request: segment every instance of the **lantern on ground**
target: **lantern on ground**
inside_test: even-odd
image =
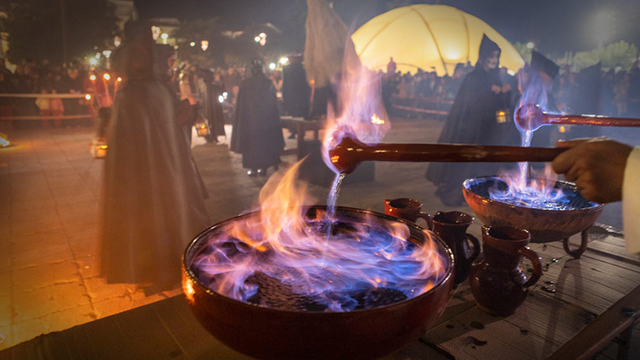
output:
[[[503,109],[496,111],[496,121],[501,124],[507,122],[507,119],[509,111],[506,109]]]
[[[199,114],[198,115],[194,124],[195,126],[198,137],[204,137],[210,134],[210,130],[207,121],[204,117]]]
[[[106,157],[107,146],[106,139],[101,137],[102,138],[96,138],[92,141],[91,148],[91,155],[96,159],[102,159]]]

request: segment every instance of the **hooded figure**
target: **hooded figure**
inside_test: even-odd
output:
[[[288,115],[295,117],[307,117],[309,114],[311,90],[307,80],[303,64],[303,58],[302,54],[295,54],[289,58],[290,63],[283,68],[283,75],[282,92],[283,106]]]
[[[217,136],[226,136],[224,128],[224,114],[222,105],[218,99],[223,94],[224,90],[220,83],[214,82],[214,73],[208,70],[201,70],[202,76],[204,83],[204,88],[201,107],[202,114],[209,124],[210,130],[210,134],[206,136],[207,141],[209,142],[218,143]]]
[[[285,145],[278,107],[276,91],[272,81],[266,77],[263,71],[263,62],[259,59],[253,59],[250,69],[251,76],[241,82],[237,98],[230,145],[231,150],[242,155],[243,167],[250,170],[246,173],[250,176],[265,175],[268,167],[273,166],[277,169],[280,159],[280,155]]]
[[[549,59],[540,53],[534,50],[532,50],[531,68],[544,76],[546,76],[551,80],[555,79],[559,71],[559,66]]]
[[[601,83],[602,79],[601,62],[594,65],[583,69],[577,74],[576,79],[577,87],[576,85],[574,97],[576,100],[572,109],[567,109],[570,114],[602,114],[600,109],[601,105]],[[567,140],[581,138],[592,138],[602,136],[602,127],[582,125],[576,125],[574,126],[567,126],[564,139],[562,140]]]
[[[110,283],[137,283],[148,294],[177,288],[180,284],[181,255],[189,241],[209,225],[202,190],[188,144],[176,121],[175,108],[176,96],[171,92],[167,79],[173,52],[153,43],[150,24],[128,24],[124,45],[114,59],[115,70],[125,79],[117,94],[107,132],[108,148],[105,162],[101,209],[102,217],[100,236],[101,275]]]
[[[501,50],[498,45],[483,34],[479,52],[479,58],[474,70],[465,77],[456,96],[438,141],[440,143],[449,143],[483,145],[515,145],[518,141],[517,131],[509,116],[510,101],[510,86],[502,83],[499,76],[499,58]],[[466,179],[486,175],[497,175],[500,169],[510,164],[480,163],[444,163],[432,162],[429,166],[425,177],[437,186],[436,194],[445,206],[460,206],[463,202],[462,184]]]
[[[544,112],[558,113],[559,111],[553,96],[553,86],[554,80],[559,71],[559,66],[537,51],[532,50],[532,56],[530,65],[524,72],[524,77],[519,78],[519,86],[522,93],[518,105],[531,104],[538,104]],[[560,137],[559,128],[561,127],[557,125],[550,125],[541,127],[534,132],[531,141],[531,146],[540,147],[546,147],[553,146]],[[537,165],[534,167],[542,167]]]

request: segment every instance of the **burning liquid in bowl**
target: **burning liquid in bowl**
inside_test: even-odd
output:
[[[267,241],[259,223],[261,218],[256,215],[232,222],[208,235],[208,239],[193,257],[191,268],[199,282],[215,292],[230,298],[278,310],[330,312],[342,312],[375,308],[415,297],[431,289],[446,276],[448,264],[439,252],[434,241],[426,234],[424,243],[418,244],[410,240],[410,232],[407,225],[390,217],[387,221],[378,217],[369,221],[343,213],[338,215],[331,228],[331,235],[327,237],[328,222],[325,210],[313,207],[307,212],[300,225],[293,231],[281,232],[277,243]]]
[[[588,202],[584,198],[577,196],[575,192],[569,193],[565,193],[561,187],[554,187],[555,181],[551,181],[551,185],[547,186],[545,180],[532,180],[524,187],[510,186],[506,181],[498,181],[492,187],[488,189],[489,198],[510,205],[536,209],[545,210],[574,210],[584,208]]]
[[[501,177],[493,177],[489,176],[467,179],[462,186],[465,199],[476,215],[483,223],[492,226],[514,226],[529,230],[531,234],[531,241],[538,243],[568,239],[572,235],[581,232],[591,227],[603,209],[604,205],[591,202],[583,198],[574,184],[566,181],[544,181],[557,194],[563,194],[559,201],[555,200],[547,200],[546,208],[525,206],[518,203],[526,200],[515,200],[511,199],[512,203],[501,200],[495,200],[491,198],[491,192],[497,191],[502,194],[508,194],[511,185]]]
[[[520,163],[520,172],[504,173],[496,178],[492,184],[486,188],[487,195],[486,196],[492,200],[498,201],[509,205],[541,210],[576,210],[597,205],[588,201],[581,196],[575,185],[557,181],[557,176],[551,169],[550,164],[546,167],[543,174],[536,178],[528,178],[527,163]]]

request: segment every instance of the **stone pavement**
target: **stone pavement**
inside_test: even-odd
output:
[[[99,216],[98,207],[103,162],[90,157],[89,150],[93,129],[86,127],[5,130],[14,146],[0,150],[0,350],[31,339],[41,334],[65,329],[169,297],[180,293],[180,289],[147,297],[135,284],[108,284],[97,276],[97,228]],[[210,196],[206,203],[212,224],[234,216],[253,207],[259,191],[266,181],[267,177],[248,177],[242,168],[240,156],[229,152],[227,140],[221,137],[222,143],[195,145],[193,152]],[[375,163],[375,181],[343,184],[337,205],[363,208],[383,212],[383,200],[388,198],[412,197],[424,202],[424,212],[455,209],[443,206],[433,195],[434,187],[423,178],[427,164],[415,163]],[[384,142],[424,143],[436,141],[442,126],[442,121],[431,119],[393,119],[391,131]],[[317,204],[325,204],[329,189],[310,184],[309,191],[317,200]],[[281,156],[284,163],[279,171],[284,171],[296,162],[295,155]],[[480,224],[475,223],[469,231],[478,235]],[[613,212],[610,220],[619,222],[617,213]],[[294,140],[287,140],[287,147],[295,147]],[[472,213],[466,205],[456,209]]]

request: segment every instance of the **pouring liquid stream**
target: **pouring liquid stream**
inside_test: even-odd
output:
[[[338,197],[341,185],[347,173],[337,173],[332,185],[331,190],[328,196],[327,203],[327,219],[328,223],[325,244],[325,248],[327,247],[329,242],[332,235],[334,224],[336,219],[335,216],[337,199]],[[326,262],[323,254],[322,264],[325,264]],[[323,252],[324,255],[327,252]]]
[[[533,130],[526,130],[521,132],[521,147],[530,147],[533,134]],[[526,184],[527,179],[529,175],[528,172],[528,162],[519,162],[520,174],[520,184]]]

